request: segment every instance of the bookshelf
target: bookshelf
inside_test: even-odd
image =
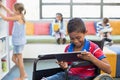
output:
[[[8,45],[9,47],[8,38],[8,23],[7,22],[2,20],[1,18],[0,21],[0,80],[9,72],[9,52]]]
[[[11,61],[10,57],[9,46],[9,40],[8,29],[9,25],[7,21],[2,20],[1,16],[0,19],[0,80],[7,75],[10,70],[13,66],[14,65],[10,66],[12,61]],[[0,12],[7,15],[5,11],[1,8],[0,7]],[[2,0],[2,4],[6,5],[6,0]]]

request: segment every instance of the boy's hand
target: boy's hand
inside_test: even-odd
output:
[[[84,60],[92,61],[95,57],[89,52],[85,52],[87,51],[83,52],[82,53],[77,55],[78,57]]]
[[[63,61],[57,62],[59,61],[55,62],[60,65],[61,68],[66,69],[68,68],[68,63]]]

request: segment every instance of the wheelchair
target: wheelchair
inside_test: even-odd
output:
[[[49,54],[47,55],[39,55],[37,59],[34,60],[33,69],[33,71],[32,80],[40,80],[44,77],[47,77],[55,74],[59,72],[64,71],[66,75],[66,80],[68,80],[68,73],[69,69],[73,67],[77,67],[84,66],[92,64],[93,65],[91,62],[83,60],[78,61],[76,60],[73,61],[71,65],[69,65],[69,68],[65,70],[64,70],[61,68],[60,67],[47,69],[39,70],[37,70],[37,63],[42,60],[46,60],[55,59],[57,58],[55,56],[59,54]],[[113,80],[111,76],[108,74],[104,74],[100,75],[100,69],[96,67],[95,74],[95,76],[88,79],[86,80]],[[93,40],[91,41],[95,43],[102,49],[103,49],[104,43],[104,41],[103,40],[97,41],[93,41]],[[68,60],[67,60],[68,62],[70,61]]]

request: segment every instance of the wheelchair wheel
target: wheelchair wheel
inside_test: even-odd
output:
[[[95,78],[92,80],[113,80],[113,78],[108,74],[101,74],[99,75]]]

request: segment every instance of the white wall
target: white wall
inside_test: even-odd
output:
[[[26,20],[39,20],[40,18],[40,10],[39,5],[40,7],[39,2],[39,0],[17,0],[17,2],[20,2],[24,4],[26,11],[26,15],[25,16]]]

